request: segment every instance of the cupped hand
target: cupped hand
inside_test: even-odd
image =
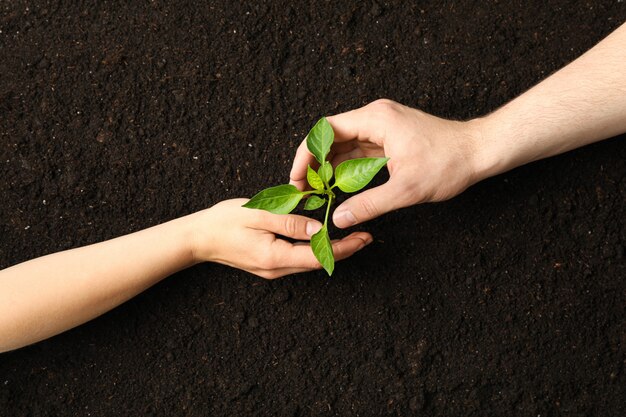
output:
[[[321,266],[315,257],[308,242],[291,243],[281,237],[286,237],[302,241],[306,241],[322,227],[321,222],[299,215],[279,215],[260,210],[241,207],[248,199],[233,199],[221,202],[210,208],[192,215],[193,227],[193,256],[195,263],[207,261],[220,263],[244,270],[267,279],[272,279],[291,274],[321,269]],[[334,257],[339,260],[349,257],[372,241],[372,235],[364,232],[355,232],[341,239],[332,242]]]
[[[381,99],[355,110],[333,116],[327,117],[335,133],[335,140],[328,158],[334,166],[348,159],[366,157],[389,157],[388,167],[390,178],[385,184],[365,191],[348,199],[334,211],[333,220],[336,226],[343,228],[366,221],[393,210],[423,202],[442,201],[453,197],[478,180],[474,167],[474,150],[478,130],[472,122],[461,122],[442,119],[389,100]],[[315,158],[308,152],[305,139],[298,148],[290,175],[291,183],[303,191],[307,186],[306,179],[307,165],[315,166]]]

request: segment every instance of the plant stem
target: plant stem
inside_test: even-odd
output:
[[[332,205],[333,197],[333,195],[329,195],[328,203],[324,221],[324,225],[326,228],[331,205]]]
[[[302,192],[301,191],[302,195],[317,194],[325,194],[325,191],[323,190],[312,190],[308,191]]]

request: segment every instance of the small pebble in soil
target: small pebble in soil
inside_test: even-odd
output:
[[[250,328],[255,328],[259,326],[259,320],[255,317],[250,317],[247,323]]]

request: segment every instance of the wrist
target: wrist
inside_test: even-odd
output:
[[[502,135],[501,131],[496,130],[492,115],[473,119],[465,122],[466,128],[470,135],[472,146],[472,155],[470,159],[474,176],[473,183],[476,183],[492,176],[495,176],[512,168],[508,159],[511,154],[511,150],[499,149],[503,142],[499,140],[498,135]]]
[[[186,268],[202,262],[198,255],[198,242],[195,224],[195,217],[197,213],[195,213],[168,222],[167,225],[170,226],[171,234],[176,252],[181,264]]]
[[[217,216],[212,207],[191,214],[180,219],[185,221],[185,225],[182,228],[186,237],[187,250],[189,254],[192,266],[204,262],[215,262],[219,246],[218,240],[221,235],[220,226],[222,225],[216,221],[212,221]]]

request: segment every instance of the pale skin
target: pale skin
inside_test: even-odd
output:
[[[134,233],[100,243],[49,255],[25,262],[0,271],[0,352],[11,350],[45,339],[97,317],[126,301],[173,273],[202,262],[216,262],[238,268],[268,279],[322,268],[307,243],[291,243],[279,237],[284,236],[306,242],[322,226],[318,221],[297,215],[276,215],[268,212],[240,207],[248,200],[236,199],[222,202],[208,209]],[[339,260],[350,256],[372,241],[372,235],[364,232],[355,232],[344,238],[333,242],[334,255]]]
[[[334,213],[333,220],[338,227],[346,227],[366,221],[390,211],[421,202],[446,200],[460,193],[474,183],[532,161],[551,156],[626,132],[626,24],[622,26],[581,57],[519,97],[488,116],[463,122],[442,119],[388,100],[379,100],[362,108],[327,118],[336,132],[331,158],[334,165],[346,159],[368,156],[389,156],[390,181],[381,186],[368,190],[345,201]],[[267,279],[321,268],[307,244],[291,244],[278,236],[285,236],[305,241],[321,227],[320,223],[302,216],[273,214],[239,207],[247,200],[228,200],[203,211],[116,239],[35,259],[0,271],[0,352],[18,348],[52,336],[101,315],[175,272],[201,262],[211,261],[237,267]],[[345,259],[372,241],[370,233],[356,232],[332,244],[336,259]],[[301,189],[306,188],[306,166],[315,162],[303,143],[297,151],[290,181]]]
[[[329,158],[334,165],[351,158],[387,156],[390,179],[384,184],[349,198],[334,211],[333,220],[336,226],[343,228],[367,221],[390,211],[419,203],[441,201],[454,197],[476,182],[533,161],[558,154],[626,132],[626,23],[582,56],[520,96],[487,116],[463,122],[442,119],[388,100],[378,100],[358,109],[327,118],[335,132],[335,141]],[[306,187],[306,166],[315,166],[315,161],[303,142],[297,150],[291,174],[291,183],[303,191]]]

